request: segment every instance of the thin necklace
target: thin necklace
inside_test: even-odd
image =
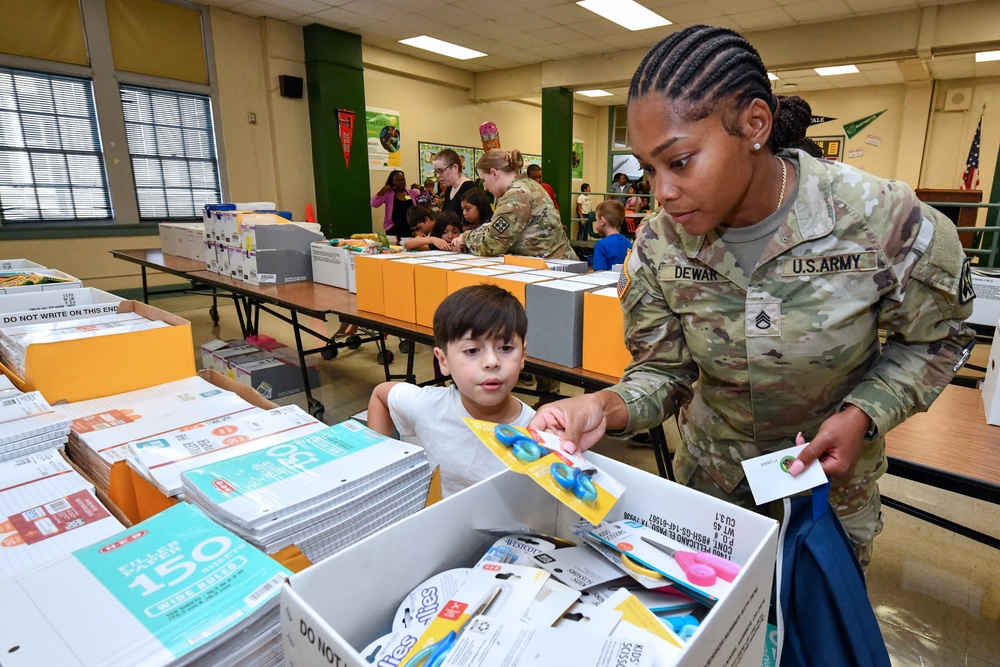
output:
[[[780,209],[782,205],[785,193],[787,176],[787,169],[785,161],[781,158],[776,156],[781,164],[782,170],[782,179],[778,202],[776,209],[776,211]]]

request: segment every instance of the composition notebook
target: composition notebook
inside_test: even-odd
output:
[[[180,503],[138,525],[42,566],[0,581],[0,651],[3,667],[130,665],[159,666],[197,664],[261,664],[281,653],[278,631],[278,593],[289,572],[272,559],[208,519],[199,509]]]

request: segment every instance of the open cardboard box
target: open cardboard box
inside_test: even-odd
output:
[[[63,400],[75,402],[131,391],[192,376],[195,372],[191,323],[170,313],[136,301],[122,301],[118,307],[117,313],[134,312],[148,319],[162,321],[171,326],[157,329],[30,345],[26,350],[24,378],[19,377],[11,370],[0,364],[0,368],[22,392],[39,391],[50,404]]]
[[[282,636],[286,662],[297,667],[315,666],[369,667],[359,651],[389,630],[398,604],[416,587],[432,575],[452,568],[472,566],[495,541],[475,529],[529,527],[541,532],[573,539],[567,527],[579,518],[526,476],[507,470],[379,532],[291,577],[281,592]],[[626,486],[626,491],[605,520],[633,519],[683,537],[692,531],[708,538],[743,567],[728,595],[713,607],[674,664],[686,667],[759,667],[762,660],[778,533],[778,522],[593,453],[587,457]]]

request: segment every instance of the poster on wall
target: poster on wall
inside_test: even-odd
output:
[[[582,141],[574,139],[572,144],[571,163],[571,177],[574,179],[583,179],[584,155],[584,146]]]
[[[522,153],[523,163],[525,171],[530,164],[537,164],[540,168],[542,165],[542,155],[537,155],[525,153]]]
[[[389,171],[402,168],[402,157],[400,133],[400,119],[398,110],[392,110],[373,107],[366,107],[366,126],[369,169]]]
[[[433,143],[418,141],[420,180],[421,184],[426,178],[437,182],[437,176],[434,171],[433,162],[438,152],[445,149],[454,150],[458,155],[463,168],[463,172],[467,177],[475,179],[476,149],[472,147]],[[480,156],[483,151],[479,150]]]
[[[819,146],[823,153],[822,157],[826,159],[839,161],[843,161],[843,152],[845,137],[842,135],[838,136],[808,137]]]

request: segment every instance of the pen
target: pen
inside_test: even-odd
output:
[[[953,372],[958,372],[969,358],[970,354],[976,343],[975,338],[963,348],[960,356],[953,369]]]

